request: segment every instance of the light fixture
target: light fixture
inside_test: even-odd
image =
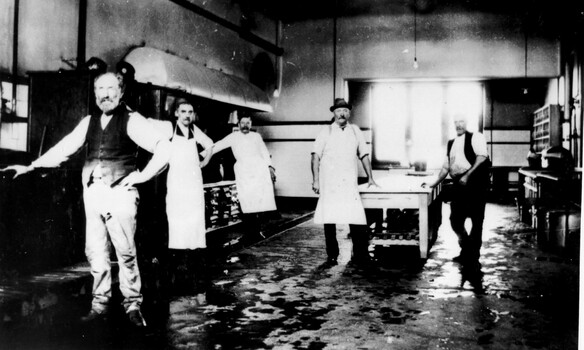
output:
[[[419,66],[417,59],[417,1],[414,0],[414,59],[413,68],[418,70]]]
[[[526,19],[523,27],[524,31],[524,80],[525,86],[522,90],[523,95],[527,95],[529,92],[529,87],[528,89],[529,84],[527,82],[528,60],[528,43],[527,22],[527,17]]]

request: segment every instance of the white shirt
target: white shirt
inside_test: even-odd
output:
[[[356,150],[357,154],[356,155],[360,160],[364,156],[369,154],[364,136],[361,130],[353,124],[347,123],[343,129],[335,122],[326,127],[321,130],[316,139],[311,153],[315,153],[321,158],[323,157],[324,149],[330,137],[340,137],[341,134],[345,132],[353,133],[357,140],[358,145]]]
[[[463,174],[472,167],[472,166],[466,158],[464,151],[465,140],[466,134],[464,134],[455,138],[450,151],[450,159],[446,158],[444,166],[449,169],[449,173],[452,178]],[[471,144],[476,156],[481,156],[488,157],[487,147],[485,138],[483,134],[476,132],[472,134]]]
[[[31,164],[35,168],[39,167],[50,168],[58,167],[62,163],[81,148],[85,143],[91,116],[85,116],[70,134],[67,135],[59,142]],[[131,140],[140,147],[152,153],[153,153],[158,142],[164,139],[164,136],[140,114],[136,112],[131,112],[127,126],[127,133]],[[102,117],[101,124],[103,128],[110,120]]]

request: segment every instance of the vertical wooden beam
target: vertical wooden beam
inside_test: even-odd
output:
[[[77,69],[80,69],[85,64],[86,58],[86,44],[87,22],[87,0],[79,0],[79,12],[78,33],[77,56]]]
[[[333,102],[336,97],[336,87],[337,65],[337,9],[338,1],[334,0],[333,9],[334,14],[333,15]]]
[[[17,88],[18,64],[18,42],[19,32],[18,28],[19,24],[19,0],[14,0],[14,8],[13,41],[13,56],[12,79],[12,99],[11,103],[13,112],[15,112],[16,96]]]

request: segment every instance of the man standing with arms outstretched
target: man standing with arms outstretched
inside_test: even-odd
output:
[[[86,146],[86,156],[82,174],[86,220],[86,239],[85,252],[90,264],[93,278],[93,297],[91,311],[81,320],[90,321],[106,317],[112,293],[111,288],[111,266],[108,241],[112,242],[117,256],[119,267],[119,285],[124,299],[123,304],[129,320],[134,326],[141,327],[146,325],[141,312],[142,297],[140,272],[138,267],[134,237],[136,230],[136,217],[139,198],[138,191],[134,185],[147,181],[159,173],[167,164],[170,151],[170,143],[141,115],[130,110],[124,103],[120,103],[124,90],[122,77],[113,73],[106,73],[97,77],[94,82],[94,90],[99,113],[84,117],[73,131],[43,155],[28,166],[20,165],[9,166],[1,171],[13,170],[16,177],[38,168],[50,168],[57,167],[80,149]],[[142,171],[136,170],[136,158],[138,146],[155,154]]]

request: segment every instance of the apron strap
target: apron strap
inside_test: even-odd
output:
[[[182,131],[179,129],[178,124],[175,119],[175,121],[172,121],[173,127],[173,134],[170,140],[171,141],[173,140],[176,135],[178,135],[178,131],[180,131],[181,132],[181,136],[183,136],[185,135],[182,135]],[[188,135],[187,139],[195,139],[195,136],[194,129],[191,125],[188,130]]]

